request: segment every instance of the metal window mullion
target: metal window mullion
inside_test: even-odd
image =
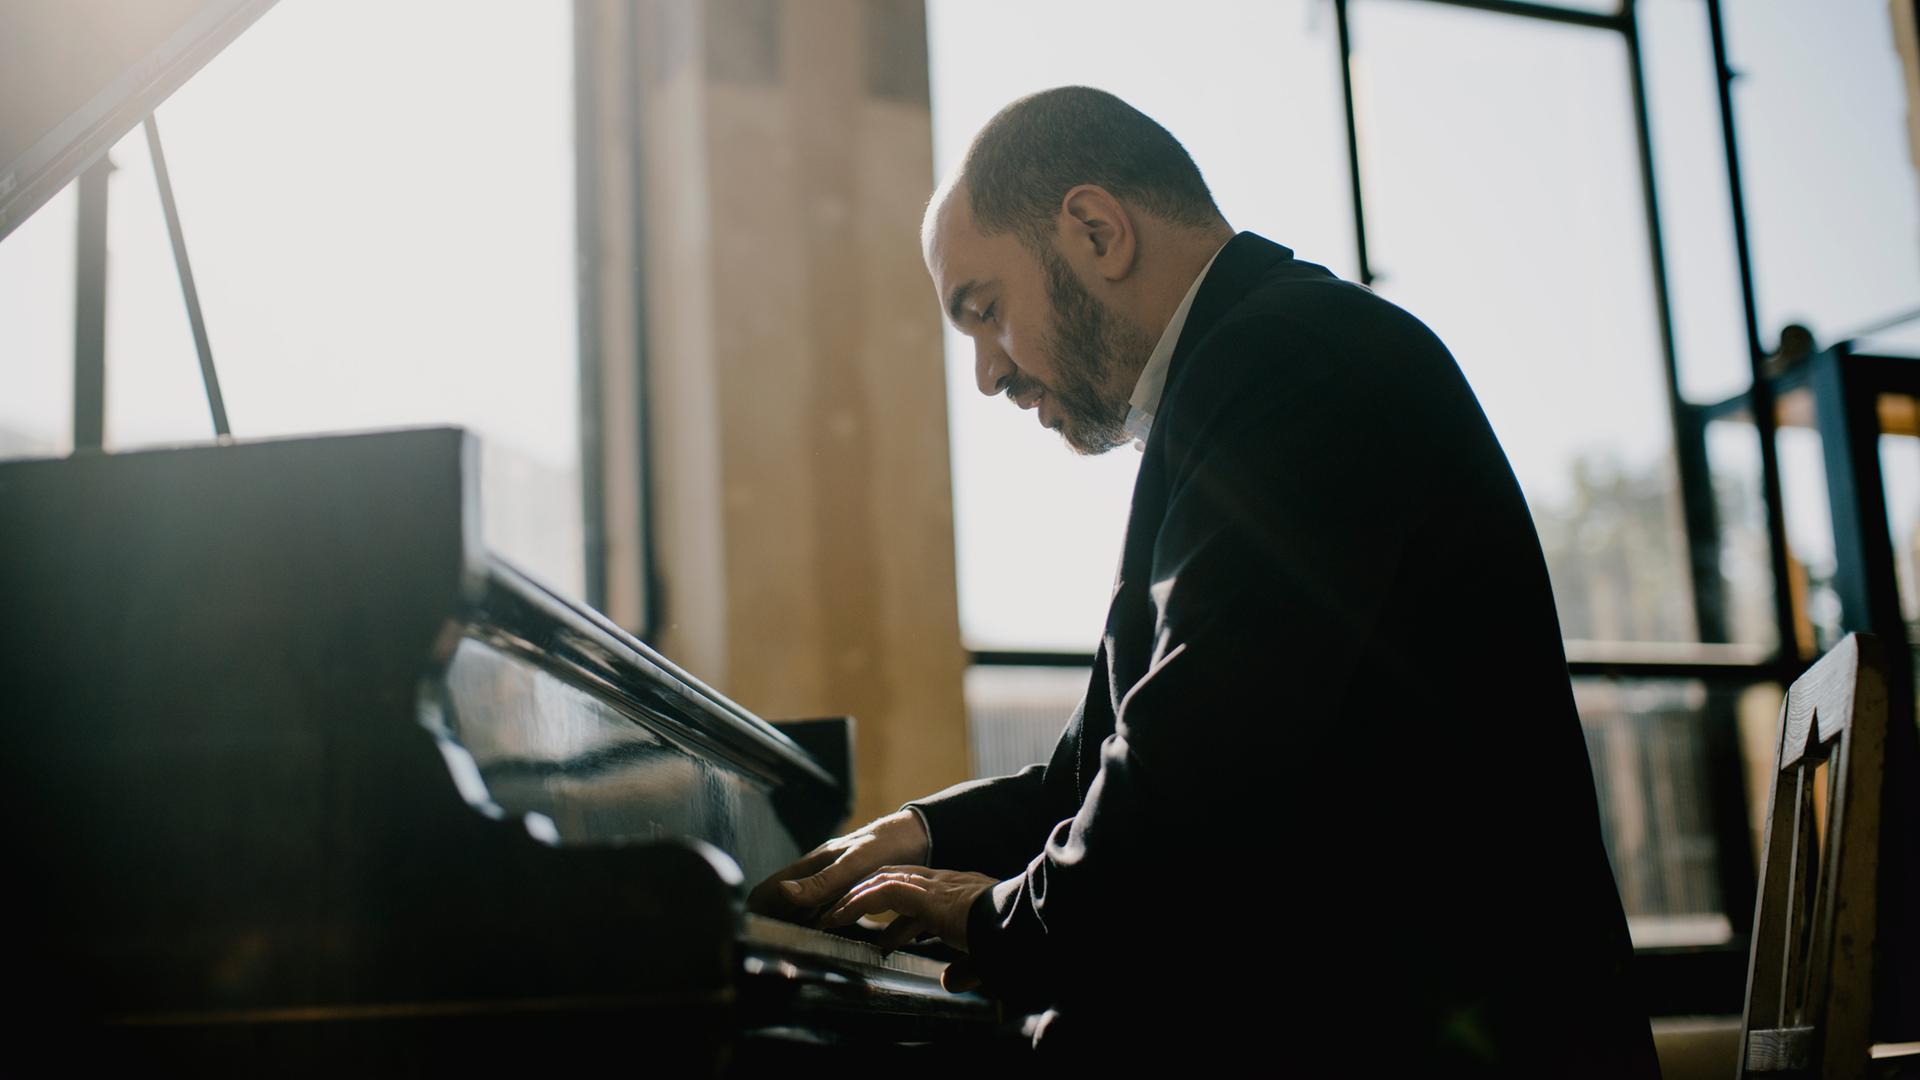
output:
[[[1609,14],[1576,10],[1522,0],[1427,0],[1438,3],[1496,14],[1603,30],[1626,31],[1629,17],[1623,13]]]
[[[1797,638],[1792,598],[1777,446],[1774,390],[1765,373],[1765,353],[1760,342],[1749,240],[1747,230],[1731,92],[1733,72],[1729,65],[1719,0],[1706,0],[1714,62],[1733,229],[1749,354],[1751,411],[1760,446],[1763,495],[1766,507],[1770,562],[1775,585],[1774,608],[1781,653],[1787,657]]]
[[[1335,13],[1350,184],[1350,191],[1357,259],[1357,271],[1361,283],[1370,287],[1375,283],[1365,226],[1364,200],[1352,74],[1352,53],[1347,0],[1333,0]]]
[[[1626,26],[1623,36],[1629,64],[1642,195],[1647,232],[1649,264],[1671,422],[1675,440],[1675,455],[1687,542],[1697,630],[1702,642],[1725,642],[1728,636],[1718,569],[1719,529],[1705,445],[1705,420],[1682,398],[1652,147],[1650,110],[1646,92],[1644,64],[1632,0],[1625,7]]]

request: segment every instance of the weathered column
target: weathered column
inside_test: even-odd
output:
[[[854,715],[856,719],[857,817],[862,820],[967,775],[941,338],[937,307],[919,255],[918,226],[933,179],[924,11],[920,0],[650,0],[639,9],[641,186],[646,318],[646,433],[657,622],[650,636],[668,654],[763,716]]]

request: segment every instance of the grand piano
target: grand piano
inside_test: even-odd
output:
[[[664,1075],[739,1074],[794,1060],[878,1062],[933,1046],[944,1065],[1000,1053],[1010,1036],[992,1000],[940,989],[941,960],[746,914],[743,888],[828,836],[849,809],[849,738],[845,720],[767,724],[589,609],[562,598],[487,551],[479,532],[476,442],[457,428],[217,444],[0,464],[0,701],[5,701],[0,780],[9,827],[6,914],[15,934],[13,1054],[43,1050],[209,1071],[410,1073],[577,1060],[588,1052],[628,1053]]]
[[[4,910],[13,938],[7,1058],[69,1070],[101,1062],[167,1073],[411,1074],[558,1067],[604,1051],[663,1075],[750,1074],[767,1064],[914,1065],[919,1073],[954,1071],[1013,1044],[993,1001],[940,989],[943,957],[930,946],[884,954],[861,941],[746,913],[745,888],[833,833],[852,804],[848,721],[765,723],[592,610],[556,594],[489,551],[480,531],[477,445],[464,431],[442,428],[106,453],[80,431],[78,385],[102,378],[99,341],[76,335],[76,452],[66,458],[0,463],[0,799],[8,827]],[[272,5],[270,0],[26,0],[0,8],[0,240],[83,172],[104,182],[103,153]],[[225,432],[223,408],[153,124],[147,130],[216,429]]]

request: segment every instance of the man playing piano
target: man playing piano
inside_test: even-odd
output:
[[[1257,235],[1232,232],[1184,148],[1157,123],[1105,92],[1065,87],[1013,102],[988,123],[930,205],[923,250],[944,314],[974,342],[980,392],[1005,395],[1082,453],[1143,448],[1117,583],[1085,695],[1047,764],[945,790],[826,844],[755,889],[755,908],[830,927],[893,911],[885,945],[931,933],[967,955],[947,976],[1034,1014],[1035,1049],[1067,1060],[1113,1060],[1157,1044],[1195,1053],[1233,1048],[1311,1071],[1467,1071],[1513,1075],[1657,1075],[1647,1023],[1627,987],[1630,943],[1601,839],[1591,773],[1573,701],[1545,565],[1520,489],[1473,395],[1445,347],[1412,315]]]

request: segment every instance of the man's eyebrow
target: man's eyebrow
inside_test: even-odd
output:
[[[951,320],[956,326],[960,323],[962,310],[964,302],[979,284],[976,280],[969,280],[955,287],[951,293],[948,301],[947,310]]]

